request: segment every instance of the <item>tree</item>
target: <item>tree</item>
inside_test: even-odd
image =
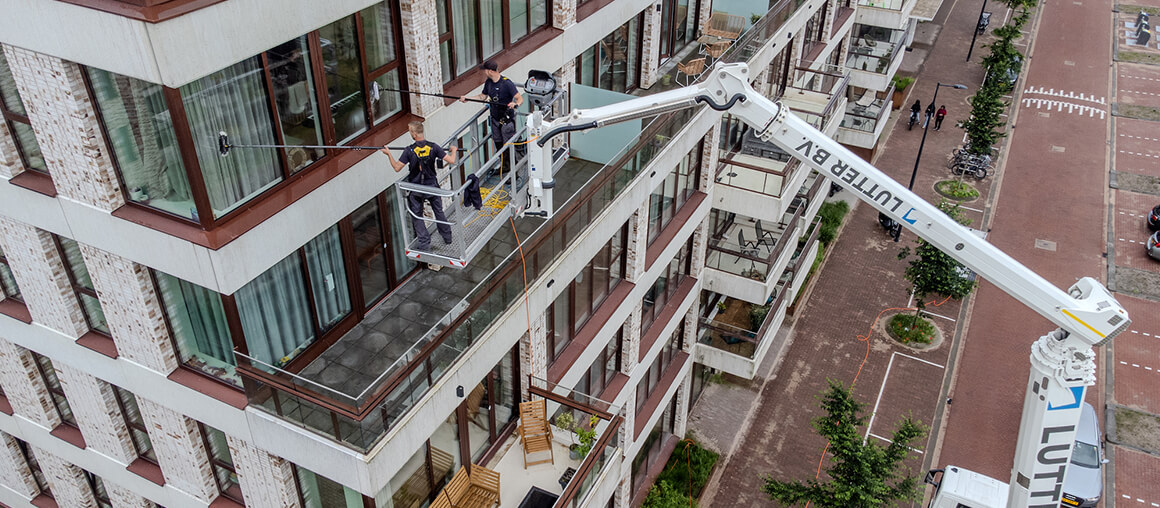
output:
[[[821,396],[821,405],[827,414],[814,420],[813,425],[818,434],[828,439],[832,465],[827,471],[830,481],[821,483],[817,480],[786,482],[766,476],[762,490],[772,499],[792,506],[810,503],[819,508],[867,508],[891,505],[898,501],[917,501],[922,496],[918,477],[901,470],[903,461],[909,453],[909,444],[926,435],[926,430],[921,424],[909,417],[903,419],[894,433],[890,444],[885,447],[863,438],[859,430],[865,423],[865,405],[853,399],[851,392],[838,381],[828,379],[829,387]]]
[[[963,276],[963,265],[944,252],[919,237],[913,252],[914,256],[904,274],[905,278],[912,283],[917,308],[914,318],[915,326],[920,318],[927,298],[934,295],[941,295],[958,300],[966,296],[975,286],[975,282]],[[960,224],[967,225],[971,222],[964,217],[958,204],[949,202],[944,199],[938,205],[939,209]],[[905,247],[899,254],[899,259],[904,260],[912,256],[911,248]]]

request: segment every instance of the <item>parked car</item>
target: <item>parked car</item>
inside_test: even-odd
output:
[[[1157,231],[1146,241],[1146,247],[1148,255],[1154,259],[1160,261],[1160,231]]]
[[[1160,205],[1156,205],[1147,216],[1147,223],[1150,230],[1155,231],[1160,231]]]
[[[1064,479],[1062,505],[1088,508],[1096,506],[1102,494],[1103,478],[1102,465],[1108,461],[1103,457],[1103,439],[1094,407],[1085,402],[1082,408],[1081,416],[1073,448],[1071,461]]]

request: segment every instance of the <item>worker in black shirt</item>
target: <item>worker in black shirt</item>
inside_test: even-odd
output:
[[[409,132],[415,142],[403,149],[403,153],[397,161],[388,148],[384,147],[381,151],[387,155],[395,172],[401,171],[404,166],[410,166],[406,181],[415,184],[438,187],[439,185],[436,169],[436,160],[441,159],[448,164],[455,164],[458,147],[452,146],[449,154],[439,145],[425,140],[423,123],[419,121],[411,121],[408,126]],[[425,202],[429,202],[437,221],[437,228],[445,243],[450,244],[452,240],[452,232],[445,216],[441,197],[412,191],[408,193],[407,201],[415,233],[418,240],[417,250],[424,251],[430,249],[430,235],[423,217]]]
[[[460,96],[460,102],[465,102],[469,99],[482,100],[488,101],[490,110],[489,123],[491,138],[497,150],[501,150],[514,136],[516,132],[516,118],[515,109],[522,105],[523,100],[522,95],[514,83],[508,78],[499,74],[497,64],[491,60],[487,60],[480,67],[487,77],[482,89],[482,93],[474,96]],[[522,159],[526,148],[521,144],[515,146],[517,160]]]

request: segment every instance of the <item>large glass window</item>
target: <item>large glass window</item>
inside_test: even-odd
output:
[[[214,428],[198,422],[217,485],[221,494],[242,504],[243,498],[234,463],[228,446],[228,442],[224,433]]]
[[[315,473],[300,466],[294,465],[294,469],[298,484],[300,499],[304,508],[365,508],[363,496],[354,490]]]
[[[659,237],[660,233],[673,219],[680,208],[696,190],[699,180],[703,142],[702,140],[688,153],[668,175],[665,180],[650,196],[648,234],[648,243],[652,242]]]
[[[98,476],[88,471],[84,471],[92,492],[95,501],[96,501],[98,508],[112,508],[112,504],[111,502],[103,480]]]
[[[24,168],[47,174],[48,170],[13,77],[4,53],[0,51],[0,118],[6,125],[11,133]]]
[[[11,299],[22,302],[23,298],[4,252],[0,248],[0,294],[6,299]]]
[[[667,58],[679,52],[688,43],[693,40],[697,16],[697,2],[688,0],[661,0],[662,10],[660,41],[660,58]]]
[[[66,397],[52,362],[49,358],[33,352],[32,354],[37,363],[38,369],[49,393],[53,403],[59,414],[62,424],[77,428],[77,422]]]
[[[113,390],[123,418],[130,435],[135,451],[139,457],[157,465],[156,456],[144,421],[135,396],[130,392],[114,385]]]
[[[233,343],[220,295],[216,292],[158,271],[153,271],[154,277],[165,309],[165,313],[180,361],[185,365],[198,371],[240,387],[241,382],[235,371],[235,359],[232,352]]]
[[[641,49],[639,27],[643,25],[643,13],[634,17],[580,55],[577,67],[577,81],[585,85],[618,92],[626,92],[637,88],[640,69],[639,61]]]
[[[17,442],[41,494],[52,499],[53,496],[48,482],[33,451],[27,443],[22,440],[17,439]]]
[[[327,155],[325,150],[305,146],[346,144],[376,125],[398,118],[404,111],[402,60],[394,2],[383,2],[310,33],[296,38],[174,90],[96,69],[87,69],[86,74],[126,196],[131,201],[208,226]],[[222,157],[218,143],[221,131],[235,147]],[[291,145],[286,148],[239,147],[243,145]]]
[[[628,224],[625,224],[597,253],[570,284],[568,289],[560,294],[549,310],[550,317],[549,344],[550,359],[554,360],[565,348],[580,328],[586,324],[596,310],[605,300],[615,286],[623,279],[626,265],[626,257],[624,246],[627,241]]]
[[[497,54],[519,40],[547,25],[548,0],[436,0],[443,82],[447,82],[471,70],[482,61]]]
[[[681,283],[690,272],[690,261],[692,249],[692,237],[673,258],[665,269],[658,277],[643,299],[642,306],[643,310],[642,317],[642,333],[649,328],[669,301],[674,297]]]
[[[107,324],[95,290],[78,244],[74,240],[64,237],[54,236],[57,246],[71,283],[74,293],[77,298],[88,326],[92,330],[105,335],[109,335]]]

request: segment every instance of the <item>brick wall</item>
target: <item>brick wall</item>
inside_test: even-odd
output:
[[[647,88],[653,85],[658,78],[660,42],[661,14],[654,6],[645,9],[643,23],[641,28],[642,46],[640,83],[642,88]]]
[[[80,244],[81,249],[111,333],[116,340],[118,354],[160,373],[167,374],[178,368],[177,356],[163,315],[164,311],[147,267],[91,246]]]
[[[440,62],[438,23],[435,0],[400,0],[401,26],[407,86],[409,90],[427,93],[443,93]],[[440,97],[413,95],[409,97],[412,113],[421,117],[427,117],[444,106]]]
[[[570,59],[557,71],[553,75],[558,87],[566,92],[564,96],[558,101],[555,107],[556,112],[562,115],[570,112],[570,85],[576,81],[576,59]],[[571,138],[568,134],[555,136],[552,140],[552,149],[558,148]]]
[[[25,459],[15,438],[6,433],[0,432],[0,484],[22,496],[31,499],[40,493],[34,477]]]
[[[82,469],[38,447],[32,447],[33,452],[50,486],[54,498],[60,507],[77,508],[97,508],[97,504],[93,496],[92,490]]]
[[[138,458],[111,385],[62,362],[54,362],[54,367],[85,440],[86,446],[126,466]]]
[[[155,504],[136,494],[131,490],[116,484],[112,483],[107,480],[102,478],[106,492],[110,501],[114,508],[155,508]]]
[[[699,16],[697,22],[697,26],[699,27],[698,34],[703,33],[708,24],[712,9],[713,0],[699,0]]]
[[[531,334],[524,334],[519,343],[520,367],[521,375],[530,375],[542,379],[547,379],[548,357],[548,347],[546,317],[546,312],[537,316],[532,322]],[[522,400],[529,400],[526,383],[521,383],[521,394]]]
[[[78,302],[72,289],[59,254],[50,234],[23,223],[0,216],[0,234],[3,238],[3,248],[33,320],[74,338],[84,334],[88,329]]]
[[[182,491],[204,502],[209,502],[218,496],[218,488],[213,475],[207,452],[199,429],[195,421],[142,397],[138,397],[137,400],[159,463],[164,473],[167,485]]]
[[[577,0],[552,0],[552,26],[561,29],[566,29],[574,25],[577,21]]]
[[[641,325],[643,304],[637,301],[633,310],[625,321],[621,351],[621,373],[630,374],[637,364],[639,359],[641,342]]]
[[[629,220],[629,229],[626,250],[626,279],[630,282],[637,283],[645,273],[649,203],[647,199]]]
[[[680,380],[678,380],[679,386],[674,396],[677,402],[675,414],[672,415],[674,426],[674,435],[684,438],[687,428],[687,418],[689,403],[692,375],[687,375]]]
[[[0,122],[0,176],[10,178],[24,171],[23,165],[12,137],[13,133],[8,128],[6,122]]]
[[[36,362],[30,351],[6,340],[0,339],[0,383],[4,388],[5,394],[15,413],[47,429],[55,428],[61,421],[38,369]]]
[[[124,199],[91,102],[82,78],[80,66],[57,58],[6,45],[4,51],[57,191],[61,195],[109,212],[124,204]]]
[[[242,491],[248,507],[253,508],[261,507],[280,508],[298,508],[300,505],[292,469],[291,463],[285,460],[267,453],[242,440],[226,435]]]

